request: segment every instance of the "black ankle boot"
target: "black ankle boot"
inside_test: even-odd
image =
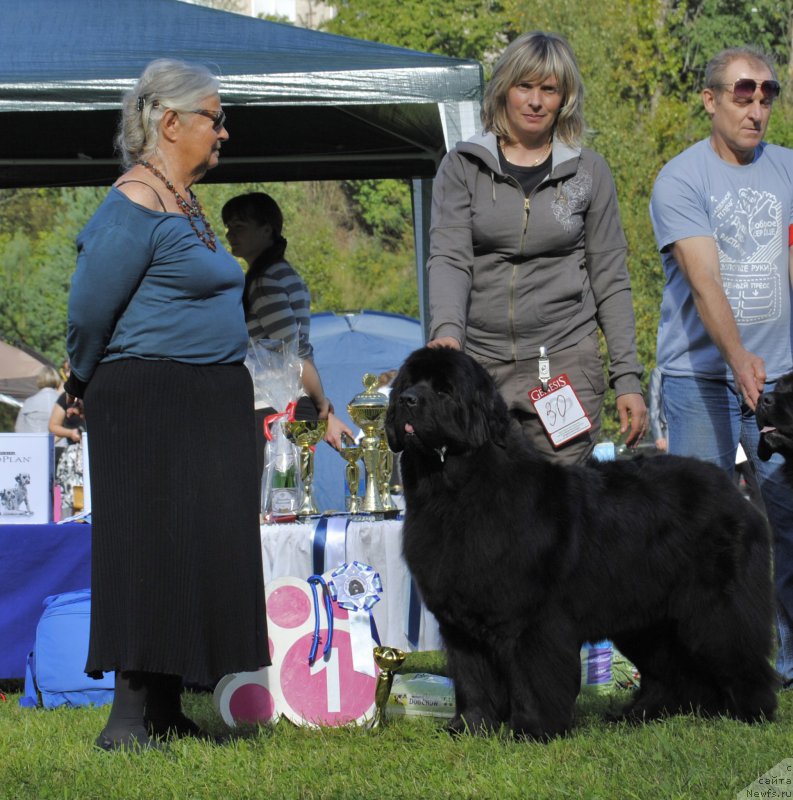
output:
[[[148,736],[144,720],[144,713],[147,697],[146,677],[144,673],[127,671],[116,672],[114,698],[106,725],[95,742],[95,746],[105,751],[126,750],[161,749],[161,745]]]
[[[104,730],[95,741],[95,746],[100,749],[108,752],[115,751],[163,750],[165,746],[155,738],[149,736],[145,728],[141,726],[140,730],[129,731],[121,736],[114,736],[107,733],[107,729]]]
[[[181,707],[182,680],[180,676],[157,674],[151,674],[149,678],[145,717],[146,728],[150,736],[161,738],[179,738],[188,736],[200,737],[204,735],[199,726],[184,714]]]

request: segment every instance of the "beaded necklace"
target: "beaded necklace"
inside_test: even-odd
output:
[[[157,168],[145,159],[137,162],[161,180],[169,191],[173,194],[180,209],[187,217],[193,230],[201,241],[212,251],[216,251],[216,236],[209,222],[206,218],[200,203],[195,195],[191,191],[190,194],[194,202],[190,204],[178,192],[171,181]],[[200,230],[195,223],[194,219],[201,219],[205,231]]]

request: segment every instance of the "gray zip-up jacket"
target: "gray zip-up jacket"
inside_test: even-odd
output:
[[[604,159],[589,148],[572,148],[554,139],[551,174],[527,197],[516,180],[500,171],[496,135],[487,132],[460,143],[444,157],[434,182],[429,270],[430,338],[454,336],[468,352],[501,361],[537,358],[540,346],[546,346],[549,354],[573,346],[600,327],[605,337],[609,353],[609,381],[618,395],[640,391],[641,368],[636,357],[635,324],[626,259],[626,246],[613,179]]]

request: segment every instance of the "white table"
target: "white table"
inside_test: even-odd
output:
[[[380,575],[383,588],[381,599],[373,608],[373,614],[382,644],[409,651],[414,649],[407,638],[410,591],[410,574],[401,554],[401,522],[392,520],[376,521],[349,520],[344,531],[344,519],[337,518],[329,524],[338,531],[329,534],[325,548],[315,548],[315,528],[320,520],[310,520],[306,522],[270,524],[261,526],[262,557],[265,581],[280,577],[289,576],[306,579],[316,572],[317,561],[322,562],[320,572],[331,570],[342,563],[356,560],[372,566]],[[415,618],[420,622],[417,650],[433,650],[442,648],[436,620],[422,603]]]

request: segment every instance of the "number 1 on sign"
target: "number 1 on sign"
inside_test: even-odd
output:
[[[328,659],[321,658],[316,660],[310,667],[310,675],[317,675],[321,670],[326,670],[327,711],[330,713],[341,711],[341,693],[340,678],[339,657],[338,648],[332,647]]]

